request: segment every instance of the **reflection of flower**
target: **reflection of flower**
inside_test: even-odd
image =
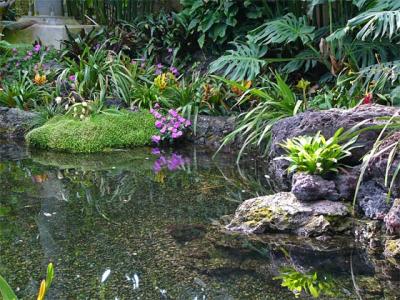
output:
[[[170,155],[166,155],[162,154],[160,150],[157,148],[153,148],[152,150],[152,154],[160,156],[159,157],[154,163],[153,168],[153,172],[158,173],[165,169],[169,170],[170,171],[175,171],[180,169],[185,166],[185,165],[190,163],[190,159],[181,155],[174,153]]]
[[[151,153],[154,155],[160,155],[161,153],[160,149],[158,148],[153,148]]]

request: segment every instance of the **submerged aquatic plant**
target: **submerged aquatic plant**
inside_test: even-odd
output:
[[[286,151],[288,155],[276,158],[287,160],[290,164],[288,171],[289,173],[298,171],[321,175],[332,172],[337,173],[339,168],[345,166],[341,161],[345,158],[351,156],[351,150],[355,148],[353,145],[356,141],[358,136],[353,137],[344,144],[339,144],[342,137],[343,128],[339,128],[332,137],[327,140],[319,131],[315,136],[301,136],[289,139],[281,145]]]
[[[50,263],[47,268],[47,270],[46,279],[42,280],[40,286],[39,292],[38,293],[37,300],[44,300],[47,293],[50,287],[54,277],[54,267],[52,263]],[[0,275],[0,293],[3,299],[6,300],[16,300],[18,299],[15,293],[4,278]]]
[[[273,278],[275,280],[282,280],[281,286],[286,287],[294,294],[296,298],[299,298],[302,292],[309,294],[314,298],[318,298],[322,295],[333,297],[339,296],[338,295],[335,282],[327,276],[321,276],[316,272],[302,273],[291,267],[287,267],[280,270],[280,275]]]

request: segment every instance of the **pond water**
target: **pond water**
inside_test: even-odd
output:
[[[211,153],[199,148],[160,152],[149,148],[90,155],[71,155],[47,152],[30,152],[22,146],[3,142],[0,146],[0,274],[6,278],[22,299],[33,299],[49,262],[54,262],[56,274],[48,299],[294,299],[293,293],[280,285],[283,280],[273,279],[287,270],[286,283],[300,274],[317,274],[319,282],[327,283],[325,299],[396,299],[400,297],[399,272],[392,264],[358,250],[349,239],[326,241],[302,239],[284,235],[271,235],[260,237],[247,237],[223,232],[224,215],[232,214],[239,203],[249,197],[270,193],[262,164],[249,160],[239,170],[234,163],[235,157],[221,154],[213,160]],[[302,293],[301,299],[310,298]]]

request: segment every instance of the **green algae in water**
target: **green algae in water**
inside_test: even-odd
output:
[[[325,241],[320,248],[309,245],[315,242],[282,235],[265,240],[224,233],[218,226],[210,225],[220,222],[221,216],[232,214],[239,203],[258,194],[268,194],[262,170],[245,164],[240,175],[234,165],[235,157],[220,156],[213,162],[210,154],[200,149],[192,148],[173,153],[152,154],[149,148],[98,155],[72,155],[33,151],[29,156],[16,157],[12,147],[6,147],[3,153],[0,145],[0,207],[7,207],[7,213],[0,216],[0,272],[17,292],[18,296],[28,299],[35,297],[43,271],[49,262],[54,262],[56,275],[48,299],[161,299],[270,299],[293,299],[293,294],[273,279],[283,267],[295,266],[297,270],[329,274],[334,279],[338,289],[346,299],[357,299],[349,268],[350,248],[329,250]],[[352,256],[356,281],[359,277],[363,295],[370,295],[370,299],[381,299],[384,293],[391,293],[387,286],[395,287],[394,281],[377,281],[382,285],[369,294],[368,285],[361,285],[367,278],[374,279],[374,268],[356,250]],[[103,283],[101,277],[108,269],[110,274]],[[308,299],[309,295],[303,294],[300,298]],[[345,241],[335,245],[347,245]]]

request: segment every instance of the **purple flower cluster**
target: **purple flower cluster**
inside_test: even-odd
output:
[[[41,50],[42,50],[42,46],[38,43],[33,46],[32,50],[30,50],[26,52],[26,56],[22,59],[25,61],[31,60],[34,56],[36,54],[40,54]],[[12,49],[14,55],[16,55],[18,54],[18,50],[15,48]],[[47,51],[47,49],[44,50]]]
[[[162,68],[163,70],[163,65],[160,63],[159,62],[156,66],[155,73],[155,75],[161,75],[163,73]]]
[[[157,144],[163,142],[167,142],[171,143],[183,136],[185,131],[191,126],[191,122],[183,117],[174,109],[170,109],[166,115],[163,115],[158,104],[157,104],[150,111],[156,119],[155,126],[159,131],[160,135],[155,135],[152,137],[152,141]]]
[[[180,74],[177,68],[173,66],[172,65],[169,69],[170,72],[176,77],[178,77]]]
[[[163,169],[167,169],[169,171],[175,171],[180,169],[185,166],[185,165],[190,164],[190,159],[181,155],[174,153],[168,156],[166,155],[162,155],[160,150],[157,148],[152,149],[152,154],[157,155],[160,157],[154,162],[153,169],[154,172],[157,173],[161,172]]]
[[[163,72],[164,66],[160,63],[159,63],[155,65],[155,75],[161,75]],[[168,70],[169,70],[170,74],[171,73],[176,77],[178,77],[180,74],[179,70],[175,67],[174,66],[170,66]]]
[[[35,53],[39,53],[41,49],[41,45],[40,44],[36,44],[33,48],[33,50]]]

